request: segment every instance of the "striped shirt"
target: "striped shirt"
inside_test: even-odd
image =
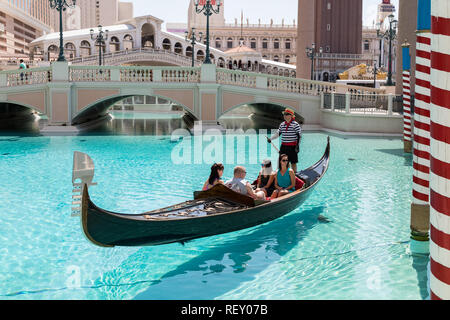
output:
[[[293,120],[289,125],[289,127],[285,120],[279,127],[278,133],[282,138],[282,143],[285,144],[290,144],[297,143],[297,141],[301,135],[302,131],[300,126],[297,122]]]

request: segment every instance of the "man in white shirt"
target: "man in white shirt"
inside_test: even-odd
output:
[[[258,199],[265,200],[265,195],[263,191],[255,193],[251,185],[245,178],[247,173],[245,168],[241,166],[237,166],[234,170],[234,178],[226,182],[225,181],[225,185],[234,191],[250,197],[254,199]]]

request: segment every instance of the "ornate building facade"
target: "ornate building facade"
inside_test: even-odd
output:
[[[264,59],[291,64],[295,64],[296,58],[297,27],[295,21],[291,24],[285,24],[283,19],[281,24],[274,24],[272,19],[269,23],[262,23],[259,18],[258,23],[252,23],[242,15],[239,22],[237,18],[233,23],[226,23],[224,17],[225,3],[223,0],[219,14],[211,16],[210,21],[210,36],[211,46],[219,50],[226,51],[239,46],[242,43],[246,46],[261,53]],[[199,32],[206,33],[206,17],[202,14],[196,14],[195,9],[194,0],[190,0],[188,12],[188,23],[167,23],[167,31],[179,34],[184,36],[184,32],[194,27]]]

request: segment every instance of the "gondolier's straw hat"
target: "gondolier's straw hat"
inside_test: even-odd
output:
[[[286,108],[283,112],[283,114],[289,114],[293,116],[294,118],[295,116],[295,111],[290,108]]]

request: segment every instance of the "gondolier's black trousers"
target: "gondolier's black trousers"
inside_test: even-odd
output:
[[[280,152],[280,154],[285,154],[288,156],[289,162],[293,164],[297,164],[298,162],[298,154],[296,151],[296,146],[291,146],[281,145]]]

